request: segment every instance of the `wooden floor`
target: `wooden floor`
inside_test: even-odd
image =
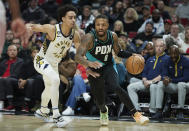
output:
[[[0,131],[189,131],[189,124],[174,124],[154,123],[149,123],[148,125],[144,126],[140,126],[135,123],[136,122],[118,121],[110,121],[109,126],[107,127],[101,127],[99,123],[99,120],[93,120],[89,118],[81,118],[77,117],[73,118],[73,120],[69,125],[64,128],[56,128],[53,123],[44,123],[43,121],[39,120],[33,116],[13,115],[4,115],[0,114]]]

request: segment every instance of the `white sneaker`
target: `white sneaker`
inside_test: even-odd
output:
[[[68,117],[64,116],[60,116],[56,118],[53,118],[55,122],[57,127],[61,128],[67,126],[72,120],[72,118],[67,116]]]
[[[102,126],[107,126],[109,122],[108,109],[107,105],[106,107],[105,105],[107,112],[103,113],[100,111],[100,122]]]
[[[62,113],[62,115],[74,115],[74,110],[70,107],[68,106]]]
[[[49,113],[42,113],[40,109],[36,110],[36,112],[34,113],[35,117],[36,117],[44,121],[50,123],[55,121],[53,119],[52,116],[49,115]]]
[[[85,102],[89,102],[91,98],[91,96],[87,93],[83,93],[83,97],[85,101]]]
[[[136,112],[133,117],[135,119],[136,123],[140,124],[141,125],[145,125],[145,124],[149,123],[149,118],[145,116],[144,117],[141,113],[137,112]]]

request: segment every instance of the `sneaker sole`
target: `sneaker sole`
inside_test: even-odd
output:
[[[64,121],[59,123],[56,123],[56,126],[59,128],[65,127],[70,123],[72,122],[72,119],[67,117],[63,117],[64,119]]]
[[[149,120],[145,120],[142,124],[141,122],[140,125],[145,125],[149,123]]]
[[[45,118],[39,114],[35,112],[34,115],[36,117],[39,119],[40,119],[47,123],[53,123],[55,121],[51,120],[53,121],[49,121],[45,120]]]

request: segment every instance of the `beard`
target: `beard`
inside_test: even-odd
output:
[[[160,17],[152,17],[153,22],[158,23],[160,19]]]

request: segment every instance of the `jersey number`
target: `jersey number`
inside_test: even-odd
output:
[[[108,59],[108,55],[106,55],[105,54],[104,61],[107,61]]]

